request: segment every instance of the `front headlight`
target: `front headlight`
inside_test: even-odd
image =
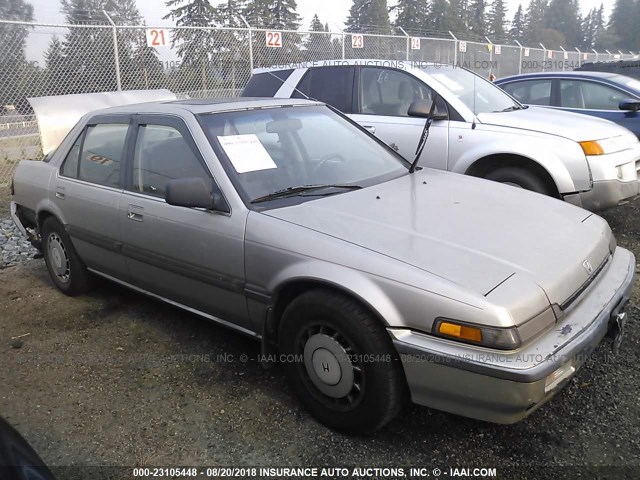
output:
[[[619,152],[631,147],[638,142],[638,138],[632,133],[630,132],[625,134],[604,139],[579,142],[580,145],[585,155],[590,156],[604,155]]]
[[[516,328],[495,328],[462,323],[456,320],[444,319],[436,319],[433,331],[435,335],[445,338],[454,339],[463,342],[497,349],[510,350],[518,348],[521,344],[521,340]]]

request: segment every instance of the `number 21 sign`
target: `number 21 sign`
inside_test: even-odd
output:
[[[146,29],[146,34],[147,46],[152,48],[157,47],[163,47],[168,45],[169,41],[169,31],[165,29]]]

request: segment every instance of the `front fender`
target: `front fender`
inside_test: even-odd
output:
[[[479,160],[488,156],[495,156],[500,154],[517,156],[535,162],[547,171],[555,183],[559,193],[564,194],[591,189],[591,177],[586,157],[577,143],[558,137],[535,135],[527,136],[521,135],[510,135],[504,132],[485,131],[484,140],[474,145],[468,145],[458,158],[450,166],[450,171],[465,174],[473,164]]]

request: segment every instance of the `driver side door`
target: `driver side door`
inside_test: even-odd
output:
[[[414,77],[402,71],[387,68],[369,67],[359,68],[356,76],[357,88],[357,97],[354,112],[350,117],[387,144],[410,162],[414,160],[417,146],[425,125],[425,119],[409,117],[407,111],[413,101],[433,99],[434,93],[432,89]],[[449,143],[449,120],[434,120],[431,127],[428,140],[420,159],[419,165],[443,170],[447,170]],[[439,97],[437,105],[438,111],[447,111],[446,102]]]

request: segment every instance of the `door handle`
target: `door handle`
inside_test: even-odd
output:
[[[368,126],[366,125],[362,127],[364,128],[372,134],[375,134],[376,130],[376,127],[374,126]]]
[[[64,199],[65,197],[65,188],[63,187],[57,186],[59,187],[56,187],[55,197],[59,199]]]
[[[134,221],[142,222],[144,217],[142,213],[144,209],[141,207],[133,205],[129,205],[127,214],[127,218]]]

